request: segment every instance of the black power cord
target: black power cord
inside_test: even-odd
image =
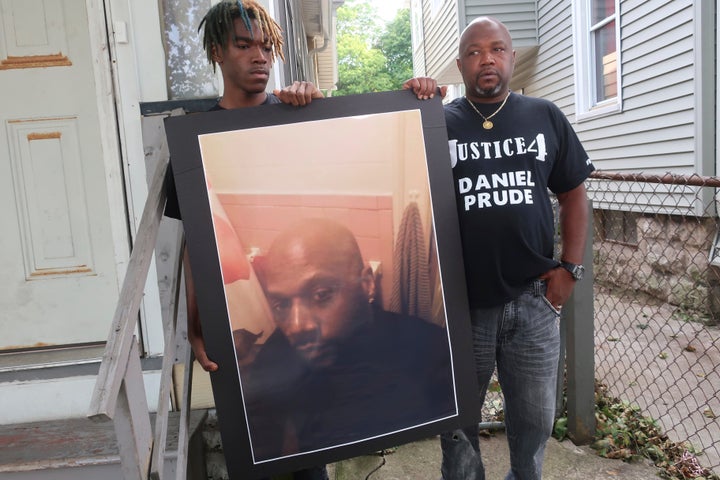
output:
[[[386,463],[385,454],[386,454],[386,450],[384,449],[379,452],[379,454],[382,459],[382,463],[369,472],[365,479],[365,480],[369,480],[371,476],[383,467]]]

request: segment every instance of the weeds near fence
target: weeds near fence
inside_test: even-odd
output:
[[[610,396],[605,385],[596,382],[595,395],[595,414],[597,422],[596,439],[592,447],[600,456],[630,462],[648,459],[661,470],[660,477],[670,480],[683,480],[687,479],[706,480],[720,480],[719,477],[706,468],[702,467],[692,446],[686,443],[673,442],[662,432],[658,423],[651,418],[643,415],[639,407]],[[553,436],[559,440],[565,439],[567,435],[567,417],[561,417],[556,420]]]

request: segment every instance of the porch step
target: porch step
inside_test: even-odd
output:
[[[86,479],[123,480],[116,438],[112,422],[96,423],[86,418],[75,418],[64,420],[5,425],[0,425],[0,479],[5,480],[81,480]],[[192,410],[190,421],[190,437],[188,479],[205,478],[204,446],[202,440],[202,427],[207,414],[207,410]],[[178,412],[172,412],[169,419],[165,466],[165,478],[174,478],[177,444]]]

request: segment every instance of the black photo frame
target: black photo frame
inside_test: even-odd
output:
[[[173,174],[190,258],[204,338],[209,356],[221,366],[210,375],[230,478],[257,478],[341,460],[424,438],[479,421],[468,308],[453,182],[443,110],[440,98],[420,102],[409,90],[313,100],[306,108],[282,104],[170,117],[165,123]],[[427,409],[416,404],[426,374],[414,385],[410,379],[427,360],[411,347],[420,341],[416,334],[400,335],[389,343],[387,353],[377,353],[374,346],[362,350],[364,359],[376,356],[386,362],[383,368],[356,381],[345,402],[327,391],[323,379],[309,392],[285,391],[277,394],[279,412],[308,395],[308,414],[298,413],[317,435],[298,434],[299,423],[283,416],[282,425],[256,423],[250,378],[277,379],[295,367],[295,357],[281,358],[287,368],[254,373],[260,352],[270,352],[270,338],[287,340],[283,330],[276,326],[276,306],[271,307],[272,317],[258,313],[259,324],[241,300],[239,308],[228,293],[237,272],[249,290],[264,292],[269,280],[256,281],[255,267],[261,265],[266,251],[278,235],[268,232],[281,216],[301,221],[325,214],[352,230],[361,246],[377,247],[384,261],[363,258],[373,275],[373,295],[382,294],[382,310],[399,297],[402,310],[407,297],[404,273],[398,256],[400,231],[419,205],[422,234],[434,299],[424,303],[427,323],[440,325],[448,356],[447,375],[427,391],[448,392],[441,409],[427,396]],[[232,268],[221,260],[223,224],[226,219],[237,237],[241,237],[243,260],[234,255]],[[406,369],[384,383],[415,397],[406,401],[398,391],[385,398],[373,391],[370,399],[365,398],[377,378],[404,362]],[[278,453],[260,453],[265,433],[277,428],[281,439]],[[322,419],[312,404],[316,393],[331,397],[321,411],[337,409],[337,417]],[[374,239],[359,228],[389,223],[392,234],[387,246],[387,227]],[[262,296],[253,310],[267,311],[266,296]],[[261,411],[276,403],[260,396]],[[374,205],[382,203],[390,213],[375,213]],[[394,420],[408,411],[408,419],[393,425]],[[247,229],[237,227],[237,218],[242,217]],[[381,283],[388,277],[393,278],[392,288]],[[276,220],[268,211],[281,212]],[[407,318],[420,315],[401,312]],[[388,262],[388,246],[393,256]]]

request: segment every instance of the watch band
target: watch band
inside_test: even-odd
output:
[[[584,270],[585,270],[583,265],[574,264],[569,262],[561,261],[560,266],[568,271],[572,275],[575,280],[581,280],[584,274]]]

